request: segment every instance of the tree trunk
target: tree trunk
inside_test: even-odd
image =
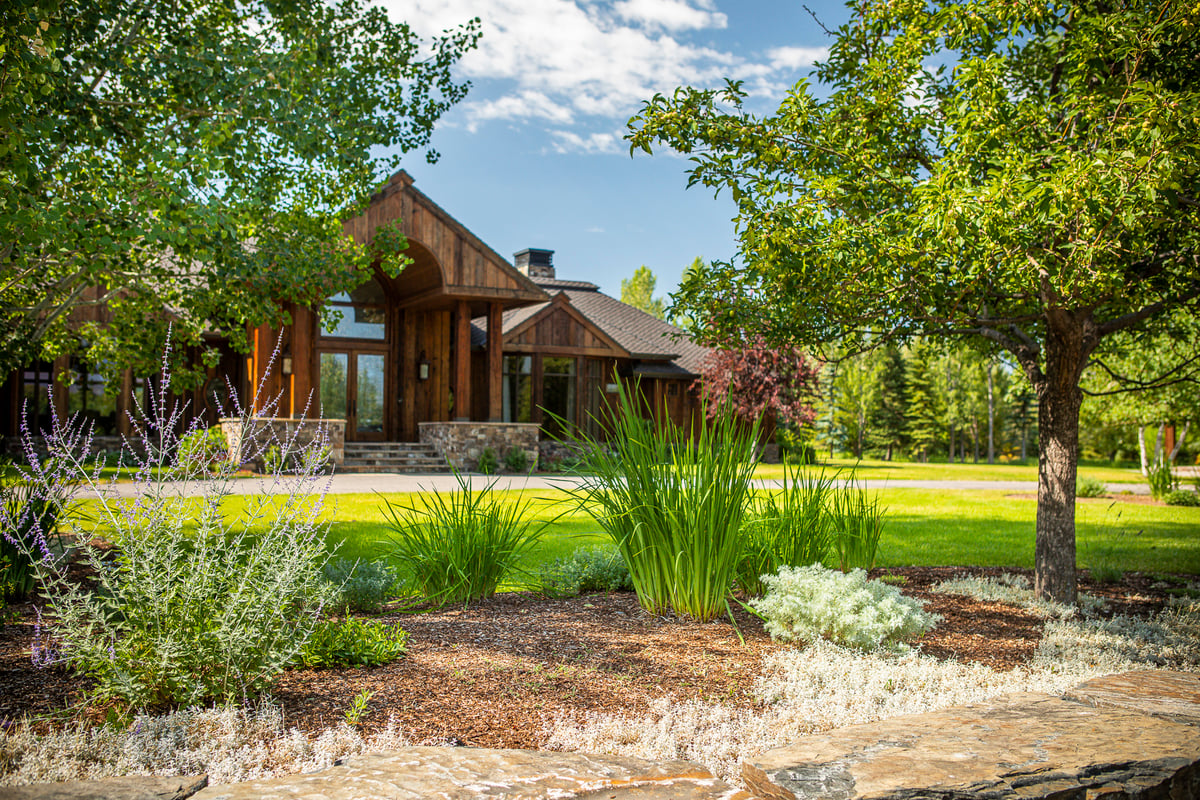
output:
[[[1162,421],[1159,425],[1157,432],[1154,453],[1153,463],[1156,468],[1160,467],[1164,464],[1163,453],[1163,440],[1166,423]]]
[[[987,367],[987,387],[988,421],[987,456],[987,463],[990,465],[995,463],[994,431],[995,415],[994,387],[992,366],[990,362]]]
[[[1182,448],[1190,426],[1190,421],[1184,423],[1183,429],[1178,438],[1168,457],[1168,463],[1173,464],[1175,461],[1178,454]]]
[[[979,424],[977,419],[973,419],[971,428],[972,432],[973,463],[978,464],[979,460],[980,448]]]
[[[955,449],[955,429],[952,424],[949,428],[949,448],[948,453],[949,457],[948,460],[950,464],[955,463],[956,454]]]
[[[1140,455],[1141,471],[1143,476],[1148,478],[1149,472],[1149,465],[1147,455],[1145,433],[1145,426],[1139,423],[1138,428],[1138,439]]]
[[[1082,323],[1062,311],[1062,316],[1048,327],[1045,350],[1045,372],[1036,385],[1038,395],[1039,477],[1035,553],[1035,596],[1065,604],[1075,603],[1076,595],[1076,563],[1075,508],[1078,452],[1079,415],[1082,399],[1079,383],[1083,368],[1094,345],[1086,341]]]

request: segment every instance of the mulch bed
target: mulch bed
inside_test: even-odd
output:
[[[586,595],[569,599],[545,599],[526,594],[507,594],[476,604],[416,614],[383,615],[411,633],[407,657],[383,667],[286,671],[272,695],[284,708],[287,724],[313,733],[338,722],[359,692],[374,691],[363,729],[381,729],[392,716],[412,742],[461,744],[470,746],[536,748],[544,743],[546,724],[558,715],[579,719],[591,712],[641,713],[656,699],[667,696],[750,707],[756,703],[752,690],[764,656],[785,646],[770,640],[757,619],[739,609],[735,613],[744,644],[726,618],[705,624],[645,613],[632,593]],[[946,619],[920,642],[926,654],[1007,670],[1029,659],[1042,636],[1043,620],[1012,606],[931,593],[932,584],[961,574],[992,575],[1019,570],[936,567],[876,570],[903,578],[900,589]],[[79,700],[80,681],[59,669],[38,669],[30,663],[35,621],[31,607],[17,607],[18,619],[0,627],[0,722],[55,712]],[[1167,587],[1148,576],[1128,573],[1120,583],[1098,585],[1083,576],[1079,589],[1108,599],[1112,613],[1147,615],[1161,608],[1168,599]]]

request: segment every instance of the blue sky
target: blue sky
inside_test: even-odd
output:
[[[628,119],[655,92],[667,93],[681,85],[719,87],[725,77],[743,79],[757,106],[771,109],[794,82],[806,76],[831,42],[800,2],[746,0],[381,0],[391,15],[428,37],[478,15],[484,25],[480,47],[462,60],[457,73],[474,84],[466,100],[444,117],[432,140],[442,159],[435,165],[426,164],[421,154],[410,154],[404,165],[424,192],[505,257],[525,247],[552,248],[559,278],[595,281],[608,293],[619,297],[620,281],[644,263],[658,276],[658,295],[674,291],[683,269],[696,257],[729,259],[735,252],[733,206],[726,193],[716,199],[705,187],[686,189],[686,160],[665,151],[631,157],[623,137]],[[841,3],[818,0],[806,4],[832,30],[849,16]]]

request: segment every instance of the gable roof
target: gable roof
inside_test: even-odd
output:
[[[597,285],[589,282],[539,278],[532,281],[552,296],[552,302],[508,310],[502,314],[502,332],[506,338],[549,309],[554,300],[565,301],[597,329],[628,353],[628,357],[645,362],[659,362],[652,371],[648,366],[641,368],[647,374],[665,377],[694,377],[699,375],[701,364],[710,350],[691,341],[683,330],[667,322],[601,292]],[[472,345],[486,346],[487,319],[481,317],[472,321]]]

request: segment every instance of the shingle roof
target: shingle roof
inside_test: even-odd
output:
[[[683,330],[643,311],[602,293],[595,284],[579,281],[536,279],[535,283],[552,295],[564,293],[572,306],[637,359],[663,363],[657,374],[699,375],[701,363],[710,351],[691,341]],[[507,334],[547,307],[549,302],[505,311],[502,316],[503,333]],[[472,321],[472,345],[486,346],[487,319],[482,317]],[[667,368],[670,363],[677,369]]]

